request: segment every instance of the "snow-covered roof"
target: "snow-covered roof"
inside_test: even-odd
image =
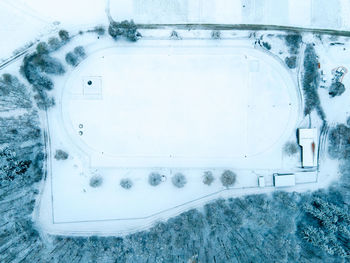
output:
[[[317,129],[315,128],[311,128],[309,129],[299,129],[299,144],[302,148],[302,167],[313,167],[317,166]]]
[[[294,186],[295,184],[295,175],[293,174],[274,174],[274,186],[277,187],[281,187]]]

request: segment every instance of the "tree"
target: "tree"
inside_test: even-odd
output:
[[[75,47],[73,51],[75,55],[76,55],[81,58],[85,58],[86,57],[86,53],[84,47],[82,46],[78,46],[76,47]]]
[[[229,170],[225,170],[222,174],[220,178],[221,182],[223,186],[228,187],[234,185],[234,184],[236,181],[236,174],[233,172]]]
[[[337,82],[333,82],[330,87],[329,90],[329,94],[331,98],[336,97],[334,96],[339,96],[343,94],[345,90],[345,88],[344,84],[338,81]]]
[[[95,32],[100,36],[104,35],[106,30],[105,31],[105,27],[103,26],[96,26],[93,31],[94,32]]]
[[[172,177],[171,181],[172,180],[173,185],[177,187],[177,188],[181,188],[184,187],[187,182],[186,177],[181,173],[177,173]]]
[[[221,32],[218,30],[213,30],[211,33],[211,38],[214,39],[220,39],[221,37]]]
[[[137,28],[133,20],[129,21],[125,20],[121,22],[118,22],[112,21],[109,26],[108,31],[109,35],[116,40],[122,36],[131,41],[137,41],[141,36],[141,35],[137,30]]]
[[[294,142],[289,142],[285,143],[285,144],[283,148],[283,152],[289,156],[295,155],[300,149],[300,147]]]
[[[103,182],[103,178],[101,177],[102,176],[96,175],[90,178],[90,180],[89,185],[94,188],[101,186]]]
[[[212,172],[210,171],[205,171],[203,177],[203,183],[207,185],[211,185],[215,178],[214,177]]]
[[[162,181],[162,178],[160,174],[158,173],[152,172],[149,176],[148,181],[150,185],[155,186],[159,185]]]
[[[68,153],[67,153],[64,151],[60,149],[56,150],[54,158],[57,160],[64,160],[68,159]]]
[[[292,54],[298,54],[301,42],[302,42],[302,36],[299,34],[289,34],[285,36],[285,40],[286,44],[289,48],[289,52]]]
[[[128,178],[124,178],[126,179],[122,179],[120,182],[120,186],[125,189],[130,189],[133,185],[132,181]]]
[[[60,30],[58,34],[60,38],[63,42],[66,42],[70,39],[69,34],[66,30]]]
[[[48,54],[49,52],[49,47],[47,43],[45,42],[41,42],[36,46],[36,50],[38,54]]]
[[[78,65],[79,63],[79,59],[77,55],[76,55],[72,52],[68,52],[65,57],[65,61],[68,62],[66,63],[74,67]]]
[[[292,69],[296,68],[297,58],[296,56],[288,56],[290,57],[286,57],[285,60],[286,65],[291,69]]]
[[[262,42],[262,45],[265,49],[270,50],[271,50],[271,44],[270,44],[267,42]]]
[[[55,51],[59,49],[63,45],[61,41],[56,37],[51,37],[50,39],[49,37],[48,44],[50,51]]]

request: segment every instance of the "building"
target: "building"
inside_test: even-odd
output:
[[[303,168],[310,167],[316,167],[318,162],[317,157],[317,150],[318,146],[317,141],[317,129],[315,128],[311,128],[309,129],[299,129],[298,132],[298,138],[299,144],[302,148],[302,153],[301,158],[302,166]]]
[[[295,186],[295,175],[293,174],[279,174],[275,173],[274,175],[273,173],[274,185],[276,187],[282,187]]]

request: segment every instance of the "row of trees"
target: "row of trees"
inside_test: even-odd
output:
[[[229,170],[225,170],[220,176],[220,180],[223,186],[228,187],[233,186],[236,181],[236,177],[237,177],[235,173]],[[171,181],[174,186],[178,188],[183,188],[187,184],[187,180],[184,174],[180,173],[176,173],[171,177]],[[156,172],[149,173],[148,182],[151,186],[157,186],[164,181],[166,177]],[[94,188],[98,187],[102,185],[103,179],[101,175],[95,175],[90,178],[90,186]],[[203,175],[203,183],[209,186],[215,179],[211,171],[206,171]],[[133,185],[132,179],[125,178],[120,181],[121,188],[122,187],[125,189],[130,189]],[[64,160],[68,158],[68,154],[61,150],[57,150],[55,156],[56,160]]]
[[[65,73],[65,69],[59,60],[51,56],[50,57],[50,53],[57,50],[69,41],[70,37],[67,31],[61,30],[59,33],[59,39],[54,37],[49,39],[47,43],[45,42],[40,42],[36,47],[36,51],[24,57],[22,65],[20,69],[21,74],[23,75],[32,86],[35,93],[34,99],[36,100],[37,104],[40,109],[46,109],[53,106],[55,103],[54,98],[48,96],[47,91],[52,90],[54,85],[52,80],[49,75],[62,75]]]
[[[303,64],[304,68],[302,80],[302,86],[304,94],[305,106],[304,110],[304,114],[307,115],[311,113],[311,111],[316,110],[319,116],[324,121],[326,117],[321,106],[320,100],[318,94],[318,90],[320,78],[318,68],[318,60],[313,44],[307,44],[304,54],[304,62]]]

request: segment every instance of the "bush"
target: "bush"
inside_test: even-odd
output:
[[[229,170],[227,170],[222,173],[224,174],[222,174],[220,179],[223,186],[228,187],[234,185],[234,184],[236,181],[236,174],[233,172]]]
[[[85,58],[86,56],[85,50],[84,47],[80,46],[76,46],[78,47],[75,47],[73,51],[75,55],[76,55],[81,58]]]
[[[68,157],[68,153],[65,152],[65,151],[59,149],[58,151],[57,149],[54,157],[56,160],[66,160]]]
[[[292,54],[298,54],[301,42],[302,42],[302,36],[299,34],[289,34],[285,36],[285,41],[286,43],[289,48],[289,52]]]
[[[214,180],[214,177],[212,172],[210,171],[205,171],[203,177],[203,183],[207,185],[211,185]]]
[[[331,129],[330,129],[328,137],[329,144],[328,145],[328,152],[330,156],[331,157],[335,159],[346,159],[350,158],[350,128],[343,124],[338,124],[337,126]]]
[[[66,63],[74,67],[78,65],[79,63],[79,58],[72,52],[68,52],[65,57],[65,61],[68,62]]]
[[[339,96],[344,93],[345,89],[345,87],[343,83],[336,81],[338,82],[333,82],[330,87],[329,90],[329,94],[331,98],[332,96],[332,98],[336,96]]]
[[[66,30],[60,30],[58,34],[60,38],[63,42],[66,42],[70,39],[69,34]]]
[[[49,52],[49,48],[48,44],[44,42],[40,42],[36,47],[36,50],[38,54],[48,54]]]
[[[109,24],[108,32],[112,38],[117,39],[122,36],[131,41],[137,41],[141,36],[141,35],[137,30],[137,28],[133,20],[129,21],[125,20],[121,22],[117,22],[113,21]]]
[[[177,32],[178,31],[173,30],[171,33],[170,38],[173,39],[180,39],[180,37]]]
[[[300,146],[293,142],[287,142],[284,146],[283,150],[285,154],[286,153],[289,156],[295,155],[299,150]]]
[[[55,105],[55,101],[53,97],[49,97],[45,91],[40,92],[40,90],[35,96],[34,94],[34,98],[36,101],[38,108],[42,110],[47,110],[49,108],[54,106]]]
[[[262,46],[268,50],[271,50],[271,44],[270,44],[267,42],[262,42]]]
[[[101,186],[103,182],[103,178],[101,177],[102,176],[96,175],[90,178],[90,180],[89,185],[94,188]]]
[[[214,39],[220,39],[221,37],[221,32],[217,30],[213,30],[211,33],[211,38]]]
[[[174,175],[171,180],[172,180],[173,185],[177,187],[177,188],[181,188],[184,187],[187,182],[186,178],[185,177],[182,173],[178,173]]]
[[[84,48],[81,46],[77,46],[72,52],[68,52],[65,57],[65,61],[68,62],[66,63],[74,67],[76,67],[81,61],[83,59],[87,56],[86,55]]]
[[[291,69],[297,68],[296,67],[297,57],[295,56],[289,56],[291,57],[286,57],[285,60],[286,65]]]
[[[133,185],[132,181],[130,179],[126,178],[127,179],[122,179],[120,182],[120,186],[124,188],[125,189],[130,189]]]
[[[149,176],[148,181],[150,185],[155,186],[159,185],[162,181],[162,176],[158,173],[151,173]]]
[[[312,110],[316,110],[319,116],[323,120],[325,120],[325,115],[322,109],[320,104],[320,100],[317,92],[319,84],[318,59],[312,44],[308,44],[305,50],[304,57],[304,69],[302,82],[303,86],[303,91],[305,100],[305,104],[304,115],[310,114]]]
[[[93,31],[94,32],[95,32],[100,36],[104,35],[105,33],[105,27],[103,26],[96,26]]]
[[[50,51],[55,51],[59,49],[62,45],[62,43],[57,37],[53,37],[48,40],[48,44]]]
[[[52,57],[46,54],[43,54],[39,56],[35,56],[33,60],[33,63],[40,68],[41,71],[49,74],[60,75],[64,74],[65,72],[65,70],[63,66],[58,59]]]

